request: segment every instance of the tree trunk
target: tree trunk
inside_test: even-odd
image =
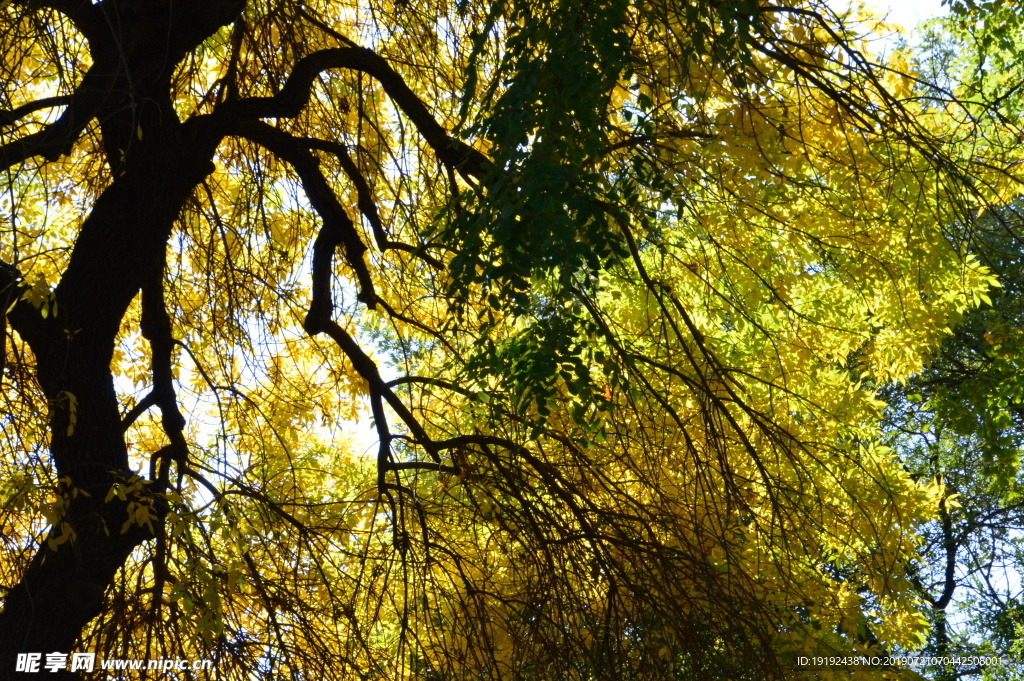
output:
[[[36,355],[38,379],[50,405],[50,460],[70,497],[62,519],[49,529],[49,539],[56,540],[70,527],[74,536],[53,549],[45,540],[19,582],[7,595],[0,613],[0,679],[14,678],[18,653],[85,652],[72,649],[83,628],[100,612],[105,592],[133,550],[152,535],[147,528],[133,525],[123,532],[128,502],[105,499],[112,484],[132,474],[110,365],[121,320],[145,281],[160,281],[168,239],[182,206],[198,183],[213,169],[211,160],[219,140],[194,122],[180,123],[172,103],[170,83],[174,67],[185,54],[238,14],[243,5],[235,0],[183,0],[143,3],[107,0],[97,5],[63,6],[88,39],[94,64],[61,119],[74,130],[90,117],[99,119],[113,179],[81,226],[68,266],[53,296],[57,312],[44,317],[30,309],[11,314],[10,322]],[[119,15],[120,23],[97,21],[97,11]]]

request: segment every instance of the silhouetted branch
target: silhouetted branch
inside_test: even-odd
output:
[[[464,143],[451,137],[430,113],[426,106],[385,59],[368,49],[359,47],[347,47],[322,50],[299,59],[283,88],[275,96],[250,98],[222,103],[217,109],[213,119],[216,124],[230,128],[241,121],[263,118],[291,118],[297,116],[309,101],[314,80],[323,71],[341,68],[351,69],[363,72],[377,80],[402,112],[409,118],[443,164],[456,169],[465,176],[480,178],[489,160],[483,154]]]

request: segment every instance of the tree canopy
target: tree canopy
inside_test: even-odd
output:
[[[883,442],[881,387],[921,376],[951,330],[999,284],[963,236],[980,212],[1008,204],[1017,194],[1014,121],[982,97],[923,77],[908,51],[891,48],[894,29],[862,9],[839,16],[826,2],[580,0],[476,2],[377,0],[9,0],[0,3],[0,312],[3,316],[0,499],[0,675],[14,675],[18,653],[94,651],[101,658],[213,658],[216,670],[181,678],[494,679],[851,678],[848,667],[808,666],[801,658],[910,652],[926,644],[930,626],[915,569],[922,527],[952,503],[940,478],[913,473]],[[907,669],[859,668],[863,678],[913,676]],[[361,414],[373,424],[372,449],[352,433]]]

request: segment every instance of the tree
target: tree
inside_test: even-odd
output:
[[[1019,535],[1022,522],[1020,494],[1021,403],[1020,366],[1021,285],[1020,268],[1021,239],[1019,202],[1012,202],[950,227],[953,237],[971,251],[1001,282],[986,296],[985,304],[967,314],[926,369],[902,384],[886,386],[881,394],[889,405],[886,421],[888,440],[914,477],[941,479],[953,497],[940,506],[938,516],[922,528],[921,558],[911,565],[911,579],[930,608],[932,626],[926,651],[939,657],[949,654],[1003,656],[1010,664],[985,666],[953,665],[930,668],[930,678],[1020,678],[1020,666],[1012,662],[1020,645]],[[995,4],[954,4],[952,16],[925,26],[919,52],[922,65],[921,92],[931,89],[957,90],[961,97],[997,111],[1002,121],[1019,120],[1020,102],[1015,74],[1020,70],[1019,19]]]
[[[6,302],[3,516],[0,670],[11,675],[18,652],[92,650],[109,657],[218,657],[218,676],[381,678],[760,678],[792,673],[796,656],[913,647],[927,629],[904,569],[913,556],[915,530],[941,502],[942,486],[915,483],[873,440],[880,411],[872,386],[917,372],[947,327],[993,284],[988,272],[941,237],[941,226],[1012,193],[998,149],[974,145],[973,129],[912,99],[913,70],[900,54],[883,65],[855,47],[875,30],[815,4],[623,2],[396,3],[13,1],[1,7],[4,77],[0,162],[6,173],[0,283]],[[338,431],[365,399],[380,444],[370,463],[355,456]]]
[[[889,405],[887,419],[888,440],[914,477],[941,479],[952,496],[939,507],[937,517],[922,529],[923,543],[920,560],[910,567],[910,579],[932,609],[929,653],[942,657],[949,654],[1002,656],[1012,659],[1019,646],[1019,619],[1020,529],[1024,523],[1020,493],[1021,402],[1020,355],[1021,294],[1019,218],[1013,203],[998,214],[983,215],[971,224],[973,251],[999,279],[1000,287],[992,291],[988,304],[967,313],[954,334],[944,340],[940,352],[927,369],[901,385],[887,386],[882,394]],[[936,678],[1019,678],[1019,664],[1000,666],[951,666],[935,670]]]

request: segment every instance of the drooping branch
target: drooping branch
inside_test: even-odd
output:
[[[613,205],[601,202],[600,207],[615,219],[625,239],[633,265],[647,289],[654,297],[677,338],[692,337],[694,348],[684,342],[680,344],[689,364],[695,368],[706,366],[709,372],[697,371],[695,377],[702,393],[713,407],[712,414],[724,420],[752,461],[765,485],[768,496],[774,508],[781,508],[778,491],[759,451],[727,403],[735,404],[765,437],[782,452],[789,452],[793,444],[784,430],[773,426],[771,419],[760,413],[737,394],[726,369],[722,366],[714,352],[706,345],[704,337],[684,307],[665,284],[655,281],[647,270],[631,227],[629,215]],[[659,401],[668,413],[672,413],[671,406],[658,395],[658,391],[650,389],[649,393]],[[677,315],[683,322],[687,331],[685,335],[673,319]],[[723,398],[711,384],[713,380],[728,396]],[[598,318],[592,309],[593,318]]]
[[[159,474],[162,482],[166,483],[170,459],[182,464],[187,462],[187,445],[184,435],[185,420],[178,407],[174,386],[172,364],[172,351],[175,344],[173,339],[171,321],[165,306],[163,282],[163,266],[154,272],[142,289],[142,306],[141,333],[149,342],[151,350],[151,368],[153,380],[152,397],[155,404],[160,407],[163,429],[170,441],[170,449],[163,453],[164,463]]]
[[[355,273],[360,287],[358,299],[372,309],[377,303],[372,279],[363,257],[368,248],[363,243],[353,223],[340,203],[320,169],[318,159],[291,135],[260,121],[247,121],[238,126],[237,133],[255,142],[288,163],[296,170],[311,204],[323,221],[322,234],[335,245],[342,245],[347,263]]]
[[[297,116],[310,100],[313,83],[318,75],[327,70],[345,68],[363,72],[377,80],[399,108],[410,120],[443,164],[458,171],[466,177],[480,178],[488,161],[486,156],[464,143],[451,137],[432,115],[426,105],[407,85],[401,75],[394,70],[386,60],[368,49],[359,47],[347,47],[322,50],[306,56],[298,61],[286,83],[276,95],[269,97],[257,97],[225,102],[216,109],[213,120],[228,129],[243,121],[264,118],[291,118]]]
[[[433,267],[440,269],[443,265],[440,261],[426,253],[424,247],[416,247],[389,239],[384,229],[368,183],[349,153],[346,146],[337,142],[313,138],[305,138],[301,141],[310,148],[327,152],[336,157],[346,175],[356,188],[357,196],[357,207],[370,224],[376,244],[381,251],[390,250],[398,250],[409,253],[419,258]]]
[[[305,321],[304,327],[311,336],[325,333],[339,346],[352,363],[358,374],[368,383],[371,395],[377,395],[393,409],[413,435],[417,443],[423,446],[435,461],[439,461],[436,444],[427,434],[423,427],[404,403],[394,393],[382,379],[375,363],[340,325],[332,319],[317,318],[314,314],[314,309],[322,308],[324,304],[316,302],[316,289],[321,287],[314,285],[314,301],[311,305]]]
[[[432,440],[410,410],[394,393],[381,376],[374,362],[345,330],[332,318],[333,308],[333,298],[331,288],[332,265],[334,249],[341,244],[334,232],[324,224],[314,241],[312,263],[312,299],[304,323],[304,328],[311,337],[324,332],[336,343],[352,364],[357,373],[367,382],[371,396],[371,404],[382,401],[387,403],[396,413],[416,439],[439,464],[440,459]]]

